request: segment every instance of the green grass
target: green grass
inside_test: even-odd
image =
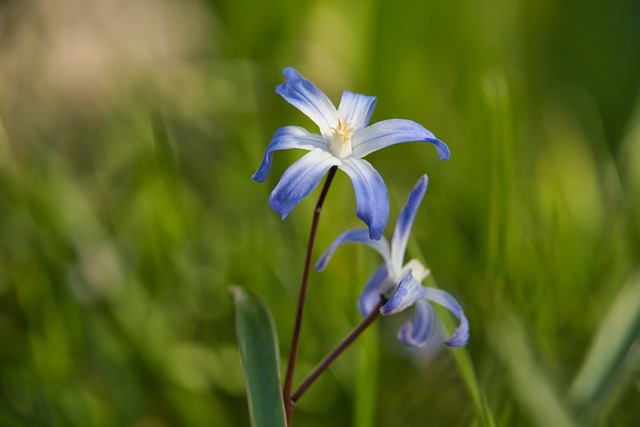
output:
[[[391,225],[418,176],[428,173],[430,185],[415,222],[408,254],[429,264],[435,282],[458,298],[470,320],[471,340],[465,349],[406,350],[394,337],[403,316],[381,319],[298,402],[296,426],[633,426],[640,417],[638,260],[640,256],[640,59],[637,53],[640,14],[635,2],[447,2],[195,0],[191,2],[148,1],[120,10],[97,6],[75,10],[65,1],[55,11],[14,1],[1,5],[8,22],[0,48],[0,281],[0,424],[4,426],[249,426],[228,286],[233,283],[259,291],[274,315],[284,364],[287,357],[306,240],[317,193],[302,202],[283,222],[266,201],[284,169],[301,155],[297,151],[275,153],[273,170],[264,185],[250,181],[274,130],[293,123],[315,131],[313,123],[274,93],[284,66],[293,65],[337,102],[343,89],[379,97],[372,121],[398,117],[419,121],[450,145],[452,159],[441,163],[429,144],[402,144],[367,157],[385,178],[391,198]],[[296,383],[360,320],[354,303],[364,283],[380,260],[374,252],[345,245],[322,274],[312,271]],[[350,180],[340,172],[330,190],[320,224],[316,255],[345,229],[359,227]],[[443,324],[450,328],[454,322],[443,312]]]

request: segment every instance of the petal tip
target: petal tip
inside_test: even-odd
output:
[[[466,346],[467,343],[469,339],[469,335],[467,333],[466,335],[460,334],[460,336],[455,335],[446,341],[445,340],[445,345],[446,345],[453,348]]]
[[[450,151],[447,145],[443,142],[437,139],[433,140],[435,141],[432,141],[436,146],[438,154],[438,159],[444,161],[448,160],[450,157]]]
[[[469,329],[468,324],[465,317],[460,325],[453,331],[452,335],[449,339],[445,341],[445,344],[450,347],[461,347],[465,346],[468,342],[469,338]]]
[[[252,180],[259,183],[263,183],[266,179],[266,176],[262,176],[257,173],[259,172],[255,172],[250,178]]]
[[[379,310],[381,315],[383,316],[387,316],[393,314],[394,314],[390,308],[387,308],[386,304],[379,308]]]
[[[412,191],[412,193],[420,197],[419,203],[421,202],[423,197],[426,192],[428,185],[428,176],[424,173],[418,180]]]
[[[290,207],[285,203],[283,203],[279,200],[273,196],[273,191],[272,194],[269,199],[268,201],[271,208],[275,211],[281,214],[281,219],[283,220],[286,218],[293,208],[294,207]]]
[[[288,66],[284,68],[283,73],[284,76],[289,79],[296,79],[301,77],[300,73],[297,70],[290,66]]]
[[[316,263],[314,267],[316,271],[320,272],[323,271],[328,263],[328,258],[324,256],[322,256]]]
[[[375,240],[380,240],[382,236],[383,229],[378,229],[370,228],[369,231],[369,235],[370,239]]]

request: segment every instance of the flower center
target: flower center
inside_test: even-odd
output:
[[[401,275],[403,276],[410,270],[412,271],[412,275],[417,281],[422,282],[426,277],[430,275],[430,269],[425,268],[420,261],[416,259],[412,259],[408,262],[407,262],[403,268]]]
[[[351,120],[344,122],[341,117],[338,117],[338,124],[336,128],[331,128],[333,135],[330,142],[330,150],[332,154],[341,159],[351,156],[352,152],[351,139],[351,135],[356,129],[355,127],[351,127]]]

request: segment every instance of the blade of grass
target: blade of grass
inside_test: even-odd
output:
[[[353,427],[368,427],[376,425],[378,403],[379,373],[381,369],[380,362],[380,343],[379,334],[375,330],[361,335],[356,343],[358,352],[357,359],[354,400],[354,412]],[[358,268],[360,277],[366,277],[369,269],[367,263],[363,262],[363,250],[358,250]],[[358,297],[360,289],[354,288],[355,293],[354,300]]]
[[[451,350],[451,353],[456,363],[458,370],[473,401],[478,417],[481,421],[481,425],[487,427],[495,427],[496,425],[491,409],[481,392],[481,388],[478,382],[477,377],[469,351],[464,347],[460,347]],[[442,312],[442,310],[438,309],[438,319],[449,333],[453,330],[455,326],[453,321],[448,314]],[[433,281],[428,286],[439,288]]]
[[[497,354],[501,357],[506,367],[512,388],[518,398],[520,403],[532,419],[534,425],[541,426],[574,427],[578,425],[575,421],[573,416],[560,391],[548,373],[541,364],[526,339],[525,330],[520,321],[513,317],[503,317],[493,321],[490,325],[488,337]]]
[[[231,295],[234,300],[236,309],[236,322],[237,334],[252,425],[256,427],[285,427],[284,405],[280,383],[279,354],[273,321],[268,309],[261,298],[255,293],[234,285],[230,290]]]
[[[359,340],[357,372],[356,371],[354,422],[354,427],[366,427],[375,425],[377,405],[379,362],[379,342],[377,334],[373,333],[362,334]]]
[[[583,363],[570,388],[569,396],[574,405],[589,419],[602,417],[601,413],[607,402],[615,397],[616,393],[611,393],[611,389],[616,387],[616,383],[625,382],[629,372],[633,366],[637,366],[637,355],[630,350],[640,331],[640,273],[636,273],[619,292],[600,324]]]
[[[481,420],[481,425],[488,427],[495,427],[496,425],[491,409],[482,394],[480,388],[469,352],[466,347],[461,347],[450,350],[452,355],[473,402],[479,419]],[[444,327],[449,333],[455,328],[454,323],[450,316],[437,308],[438,318]],[[415,242],[415,238],[410,238],[409,243],[411,253],[420,259],[424,259],[424,255],[419,247]],[[425,286],[437,288],[440,288],[431,274],[425,280]],[[425,266],[428,270],[428,265],[424,263]]]
[[[499,71],[486,72],[483,78],[482,85],[489,124],[488,135],[490,155],[489,162],[489,191],[487,247],[487,255],[488,277],[489,283],[500,284],[499,276],[504,270],[504,261],[507,257],[507,239],[509,235],[510,204],[512,189],[514,157],[513,152],[513,120],[510,91],[506,77]]]

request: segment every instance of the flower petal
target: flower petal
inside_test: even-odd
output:
[[[361,158],[373,152],[391,145],[400,143],[413,141],[418,142],[428,142],[432,143],[436,146],[439,160],[445,160],[449,158],[450,152],[446,144],[435,137],[433,133],[414,121],[401,119],[391,119],[376,123],[355,133],[352,138],[352,148],[354,156]]]
[[[418,181],[411,192],[405,205],[399,215],[396,225],[391,243],[391,262],[396,271],[400,271],[404,257],[408,239],[415,216],[426,191],[428,183],[428,177],[424,174]]]
[[[337,248],[344,243],[351,242],[358,243],[362,243],[371,247],[380,253],[383,257],[385,261],[385,265],[389,260],[389,247],[387,239],[373,240],[369,237],[368,230],[364,229],[352,229],[343,233],[335,239],[329,247],[318,260],[315,267],[317,271],[322,271]]]
[[[379,173],[366,160],[351,157],[344,159],[340,168],[348,174],[353,183],[356,197],[356,216],[366,223],[369,229],[369,234],[372,239],[380,239],[389,217],[389,203],[387,189],[383,180]]]
[[[406,309],[424,296],[426,289],[422,284],[413,277],[411,269],[404,277],[399,284],[397,289],[393,296],[389,300],[380,310],[382,315],[390,315],[398,313]]]
[[[283,220],[298,203],[312,191],[316,188],[329,168],[335,165],[339,165],[341,161],[328,152],[318,148],[315,148],[293,164],[285,171],[279,182],[270,195],[269,202],[270,206],[276,211],[281,213]]]
[[[295,126],[287,126],[277,130],[274,134],[270,143],[267,147],[261,164],[257,172],[250,178],[258,182],[263,182],[267,177],[271,167],[272,155],[273,151],[296,148],[300,149],[311,150],[315,148],[326,148],[326,143],[320,135],[311,133],[301,127]]]
[[[404,324],[398,332],[398,339],[407,345],[416,347],[420,347],[425,345],[429,338],[433,335],[437,321],[434,310],[428,302],[422,299],[415,302],[415,313],[413,322],[410,321]]]
[[[459,326],[454,329],[451,337],[444,343],[447,345],[453,347],[465,346],[469,338],[469,326],[468,321],[461,307],[454,297],[447,292],[439,289],[431,288],[425,288],[424,298],[437,303],[443,306],[453,313],[460,321]]]
[[[368,280],[366,285],[358,300],[358,309],[363,316],[366,316],[372,312],[378,305],[380,301],[382,288],[385,282],[390,279],[386,263],[379,266]]]
[[[321,133],[325,138],[329,139],[332,135],[331,128],[336,126],[338,114],[336,108],[327,96],[310,81],[306,79],[292,67],[288,67],[284,69],[283,74],[288,80],[276,87],[276,93],[280,94],[285,100],[297,108],[306,115],[319,126]]]
[[[344,91],[342,97],[338,110],[338,115],[342,118],[343,122],[351,121],[351,127],[358,129],[364,129],[368,124],[376,104],[376,97],[358,94],[348,91]]]

